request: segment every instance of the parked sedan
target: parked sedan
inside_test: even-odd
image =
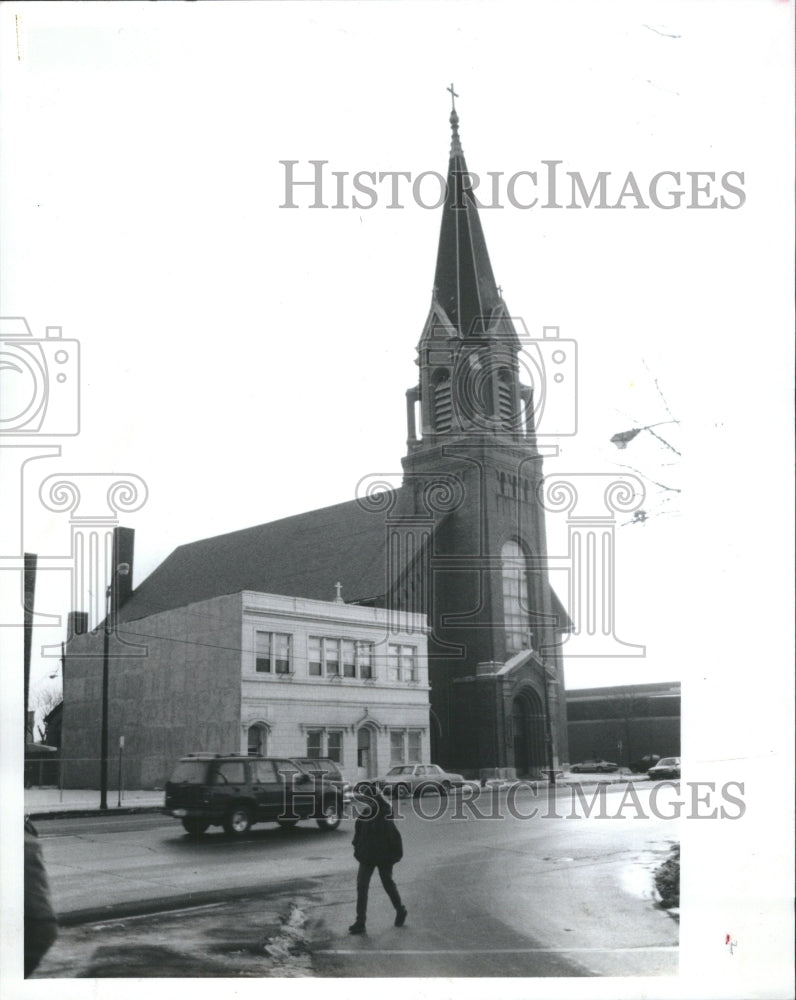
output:
[[[462,775],[444,771],[440,766],[432,764],[407,764],[393,766],[385,776],[376,780],[376,784],[387,794],[405,797],[411,795],[419,795],[426,791],[437,791],[442,794],[447,794],[451,789],[464,786],[465,780]]]
[[[589,759],[573,765],[569,768],[572,773],[582,773],[586,772],[595,773],[600,773],[615,772],[619,770],[619,764],[601,759]]]
[[[655,766],[649,769],[648,774],[651,779],[655,780],[665,778],[680,778],[680,757],[666,757],[659,760]]]

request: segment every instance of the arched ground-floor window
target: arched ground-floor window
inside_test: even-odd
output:
[[[268,733],[266,725],[262,723],[255,723],[248,728],[248,756],[267,755],[267,737]]]

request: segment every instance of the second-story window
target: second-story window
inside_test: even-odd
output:
[[[341,640],[342,654],[343,676],[352,678],[356,676],[355,650],[355,644],[353,640]]]
[[[287,674],[291,672],[291,636],[288,634],[257,631],[255,637],[255,668],[257,673]]]
[[[390,644],[388,651],[388,679],[394,681],[418,681],[418,675],[417,654],[414,646],[399,644]]]
[[[321,651],[321,638],[311,636],[308,640],[308,672],[310,676],[321,676],[323,672],[323,659]]]
[[[323,651],[325,667],[326,676],[340,676],[340,641],[335,639],[323,638]]]
[[[367,679],[373,679],[374,644],[370,641],[311,636],[308,639],[308,676],[318,676]]]
[[[358,674],[361,679],[372,679],[374,675],[373,672],[373,665],[374,647],[372,642],[366,641],[356,641],[356,659]]]

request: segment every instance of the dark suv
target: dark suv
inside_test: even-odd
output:
[[[630,763],[630,770],[635,773],[641,773],[648,772],[650,768],[656,765],[661,758],[656,754],[648,754]]]
[[[296,763],[286,758],[196,753],[180,758],[165,786],[165,813],[180,819],[186,831],[193,835],[202,835],[210,825],[221,825],[229,835],[242,835],[256,822],[276,822],[283,826],[292,826],[304,819],[313,818],[322,830],[334,830],[339,826],[343,808],[342,793],[331,785],[316,782]]]
[[[295,757],[291,759],[300,767],[314,778],[318,784],[322,783],[339,791],[344,797],[350,793],[350,784],[345,781],[337,763],[328,757],[311,758],[307,757]]]

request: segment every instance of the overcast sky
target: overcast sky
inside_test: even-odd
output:
[[[678,679],[694,670],[693,633],[705,629],[704,594],[688,592],[684,577],[725,575],[728,567],[711,565],[706,537],[726,555],[738,534],[737,507],[752,518],[744,537],[766,530],[747,470],[773,452],[789,405],[786,349],[790,255],[787,226],[790,166],[788,5],[766,3],[677,5],[351,4],[137,4],[4,6],[2,313],[26,317],[36,338],[51,324],[81,343],[81,433],[60,439],[61,456],[34,462],[24,489],[24,548],[43,556],[69,553],[68,516],[43,510],[37,484],[53,472],[134,472],[150,490],[146,505],[121,521],[136,529],[135,582],[140,583],[178,544],[349,499],[367,473],[399,473],[406,437],[404,391],[416,381],[415,350],[431,297],[440,212],[415,205],[407,186],[394,210],[384,183],[372,209],[351,208],[351,176],[344,181],[344,209],[312,209],[307,188],[286,209],[284,160],[297,160],[296,177],[311,178],[310,159],[327,160],[325,202],[336,201],[331,171],[446,171],[449,142],[447,85],[454,80],[467,163],[475,173],[545,171],[541,161],[556,160],[591,186],[600,171],[608,171],[611,204],[631,170],[645,194],[655,173],[696,171],[742,172],[743,206],[710,210],[652,208],[525,210],[511,205],[502,186],[499,208],[481,211],[492,264],[510,310],[538,337],[546,324],[578,342],[580,430],[545,467],[546,473],[615,472],[622,460],[683,493],[652,491],[644,507],[660,512],[645,525],[619,527],[616,572],[618,635],[648,648],[645,660],[566,662],[567,686]],[[670,418],[663,399],[680,424],[662,428],[682,460],[644,433],[623,453],[608,443],[614,432]],[[37,611],[63,615],[70,600],[62,574],[40,574]],[[551,554],[565,555],[566,523],[548,518]],[[38,629],[36,646],[61,639],[60,628]],[[34,678],[52,671],[54,664],[35,655]],[[566,580],[554,582],[566,601]]]

